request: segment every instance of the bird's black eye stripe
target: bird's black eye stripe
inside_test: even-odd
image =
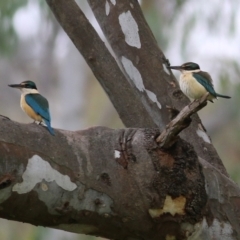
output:
[[[187,66],[185,66],[185,70],[192,70],[196,69],[196,67],[191,65],[192,66],[189,65]]]
[[[37,89],[35,84],[31,82],[27,83],[29,82],[25,82],[21,84],[24,88],[33,89]]]
[[[183,65],[183,69],[186,70],[195,70],[200,69],[199,65],[195,64],[191,63],[193,64],[189,64]]]

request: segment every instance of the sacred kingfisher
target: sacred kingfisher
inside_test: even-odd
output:
[[[43,120],[49,131],[52,135],[54,135],[54,131],[51,126],[51,119],[49,111],[49,105],[47,99],[40,95],[34,82],[28,80],[18,84],[13,84],[7,85],[14,88],[17,88],[21,90],[22,94],[21,93],[20,105],[22,109],[28,116],[34,120],[34,122],[37,121],[41,124]]]
[[[185,95],[195,100],[200,98],[207,93],[209,93],[208,100],[212,102],[212,100],[218,97],[227,98],[231,98],[231,97],[219,94],[215,92],[213,85],[211,76],[206,72],[200,70],[200,69],[199,65],[193,62],[188,62],[186,63],[185,63],[180,66],[170,66],[167,68],[178,70],[180,70],[181,73],[179,82],[180,88]]]

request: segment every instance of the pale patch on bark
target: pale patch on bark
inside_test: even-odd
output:
[[[106,0],[105,9],[106,15],[108,16],[110,12],[110,6],[107,0]]]
[[[116,0],[110,0],[113,5],[116,5]]]
[[[202,138],[205,142],[210,143],[211,143],[211,141],[207,134],[206,133],[206,132],[200,129],[199,129],[196,131],[198,136]]]
[[[233,231],[232,227],[229,222],[221,222],[217,219],[213,219],[212,225],[209,226],[207,222],[205,216],[202,221],[193,225],[189,223],[185,223],[181,224],[181,228],[188,240],[196,240],[217,239],[232,240],[236,239],[232,236],[233,232]]]
[[[168,70],[165,64],[163,64],[163,69],[169,76],[170,74],[169,68]]]
[[[50,182],[55,181],[57,185],[64,189],[68,191],[72,191],[77,188],[77,185],[70,180],[69,176],[61,174],[61,173],[52,168],[50,164],[37,155],[34,155],[33,157],[28,160],[28,163],[25,171],[22,176],[23,180],[23,182],[22,183],[18,183],[13,186],[12,191],[16,191],[17,193],[22,194],[29,192],[34,188],[37,183],[41,183],[44,179],[46,182]]]
[[[157,99],[157,97],[154,93],[149,90],[145,89],[141,75],[137,68],[133,65],[132,61],[123,56],[121,59],[124,69],[128,75],[131,80],[132,80],[134,84],[137,88],[138,90],[142,92],[145,91],[151,101],[155,102],[160,109],[161,109],[161,105]]]
[[[184,196],[180,196],[176,198],[172,199],[172,197],[168,195],[167,195],[165,200],[163,208],[159,209],[149,209],[149,213],[152,218],[155,218],[160,216],[165,213],[169,213],[173,216],[176,214],[183,215],[185,214],[185,210],[186,199]]]
[[[126,72],[135,85],[138,89],[139,91],[143,92],[145,89],[141,75],[137,68],[133,65],[132,61],[123,56],[121,59],[123,66]]]
[[[232,235],[233,231],[232,226],[228,223],[230,222],[221,222],[217,219],[215,218],[212,224],[209,229],[210,235],[212,238],[213,239],[219,239],[230,240],[234,239]]]
[[[157,97],[158,96],[154,95],[156,94],[146,89],[146,92],[148,96],[152,101],[156,103],[159,108],[161,109],[161,104],[158,102]]]
[[[137,24],[130,11],[128,11],[119,15],[119,23],[123,32],[125,36],[125,40],[127,44],[133,47],[140,48],[141,46],[141,44],[139,34],[139,29]]]
[[[114,157],[116,158],[120,158],[120,153],[121,155],[120,151],[116,150],[114,152]]]

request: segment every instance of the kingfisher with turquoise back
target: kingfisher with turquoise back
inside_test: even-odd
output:
[[[200,70],[200,68],[198,64],[193,62],[188,62],[186,63],[185,63],[180,66],[170,66],[167,68],[178,70],[180,70],[181,73],[179,82],[180,88],[184,94],[190,98],[195,100],[200,98],[207,93],[209,93],[207,100],[211,101],[212,103],[212,100],[217,98],[218,97],[227,98],[231,98],[231,97],[217,93],[215,92],[211,76],[206,72]]]
[[[22,94],[21,93],[20,105],[22,109],[28,116],[34,120],[35,121],[33,122],[38,121],[40,125],[43,121],[45,123],[47,127],[49,132],[53,135],[54,135],[54,131],[51,126],[51,119],[49,109],[49,105],[47,99],[40,95],[37,89],[36,85],[33,81],[27,80],[28,81],[24,81],[19,84],[13,84],[7,85],[10,87],[17,88],[21,90]]]

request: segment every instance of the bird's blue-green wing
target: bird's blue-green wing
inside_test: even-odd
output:
[[[28,105],[38,114],[42,117],[45,123],[46,124],[49,131],[52,135],[54,135],[54,131],[51,126],[51,119],[49,111],[49,107],[47,99],[46,99],[42,96],[39,94],[29,94],[25,95],[25,100]]]
[[[42,96],[39,94],[28,94],[25,96],[25,100],[28,105],[38,114],[44,119],[50,122],[51,120],[49,111],[49,107],[47,99]]]
[[[209,93],[215,97],[217,97],[217,95],[214,89],[212,82],[211,76],[206,72],[200,71],[202,72],[199,72],[193,73],[193,77],[206,89]]]

